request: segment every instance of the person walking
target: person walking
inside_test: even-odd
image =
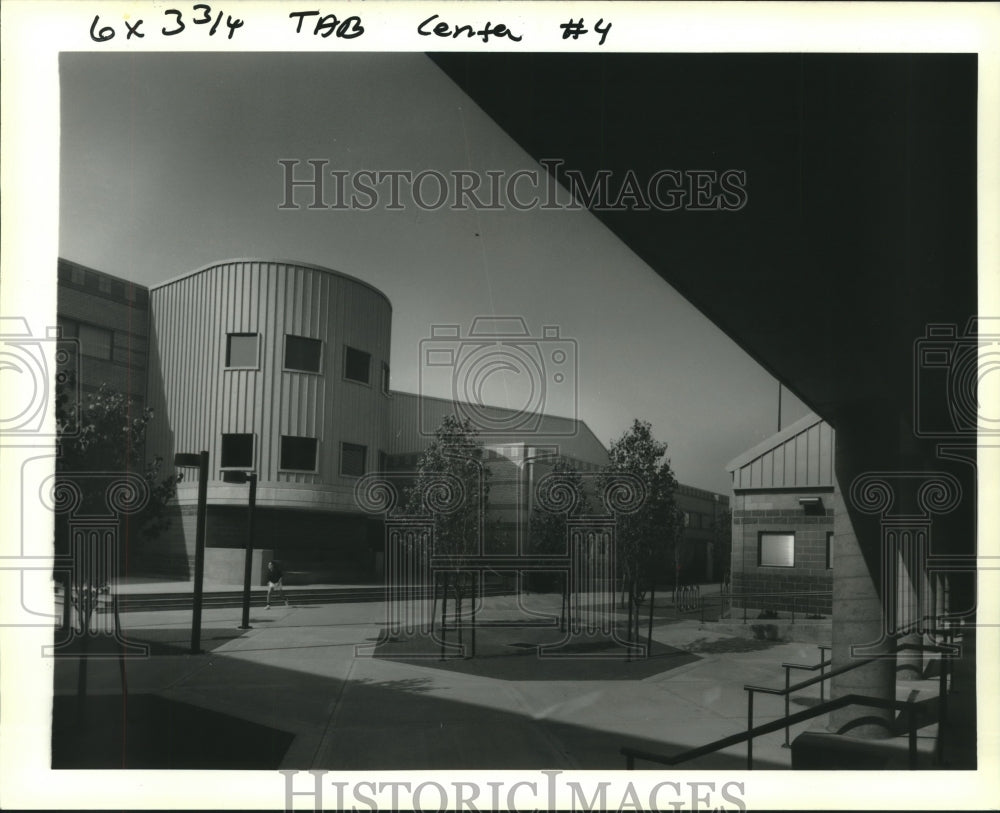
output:
[[[277,588],[286,606],[290,606],[289,602],[283,590],[283,571],[279,562],[275,560],[268,561],[267,570],[268,589],[265,609],[270,609],[272,591]]]

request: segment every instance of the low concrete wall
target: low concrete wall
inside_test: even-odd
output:
[[[208,547],[205,552],[205,579],[214,583],[242,585],[244,580],[245,553],[244,549],[230,548],[216,548]],[[253,550],[252,555],[251,578],[251,585],[263,585],[263,571],[267,563],[273,556],[273,552],[269,550]]]
[[[733,636],[759,640],[770,640],[784,642],[819,643],[830,644],[832,640],[832,623],[830,619],[820,621],[798,620],[793,624],[789,619],[757,619],[749,618],[745,624],[740,621],[720,621],[711,625],[712,629],[717,629]]]

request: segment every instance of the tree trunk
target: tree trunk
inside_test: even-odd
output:
[[[652,650],[653,612],[654,614],[655,594],[655,584],[651,586],[649,599],[650,603],[649,608],[649,613],[646,658],[650,657]]]
[[[440,659],[445,660],[446,642],[446,629],[447,619],[446,615],[448,588],[448,578],[447,574],[442,574],[443,578],[442,601],[441,643],[441,650]]]

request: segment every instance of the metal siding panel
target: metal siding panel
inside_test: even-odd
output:
[[[795,477],[794,486],[801,486],[807,485],[808,481],[807,476],[807,456],[808,448],[805,436],[801,433],[794,438],[795,452]]]
[[[774,475],[773,480],[775,487],[785,487],[787,483],[786,479],[785,458],[784,449],[780,446],[773,451],[774,467]]]
[[[833,437],[831,427],[824,422],[820,424],[820,449],[819,447],[820,485],[833,485],[832,455],[833,447]]]
[[[820,470],[819,466],[820,458],[819,449],[820,445],[819,430],[818,424],[810,428],[807,433],[807,437],[808,485],[818,485],[820,478]]]
[[[761,483],[762,487],[767,488],[773,487],[773,482],[774,456],[773,452],[769,452],[761,457],[762,471],[762,479]]]

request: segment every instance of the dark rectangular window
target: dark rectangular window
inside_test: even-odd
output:
[[[240,433],[222,434],[221,463],[221,468],[254,469],[254,434]]]
[[[84,323],[79,323],[78,328],[78,337],[82,354],[98,359],[111,360],[113,347],[113,331]]]
[[[258,350],[259,338],[257,333],[231,333],[227,335],[226,368],[258,368]]]
[[[383,451],[379,451],[378,458],[379,472],[383,472],[383,473],[388,471],[388,455]]]
[[[367,384],[370,380],[370,365],[371,357],[369,353],[347,346],[345,349],[345,366],[344,377],[349,380]]]
[[[288,436],[281,436],[280,469],[289,470],[314,472],[316,468],[317,439],[308,437]]]
[[[363,476],[365,472],[367,446],[348,443],[342,443],[341,464],[341,474],[349,476]]]
[[[827,532],[826,537],[826,569],[832,569],[833,563],[833,544],[834,532]]]
[[[286,334],[285,340],[284,369],[289,370],[314,373],[319,373],[321,368],[321,356],[322,344],[320,340]]]
[[[389,395],[390,387],[390,370],[389,365],[383,362],[382,367],[382,392]]]
[[[760,532],[759,536],[758,565],[768,567],[794,567],[794,533],[772,532]]]

